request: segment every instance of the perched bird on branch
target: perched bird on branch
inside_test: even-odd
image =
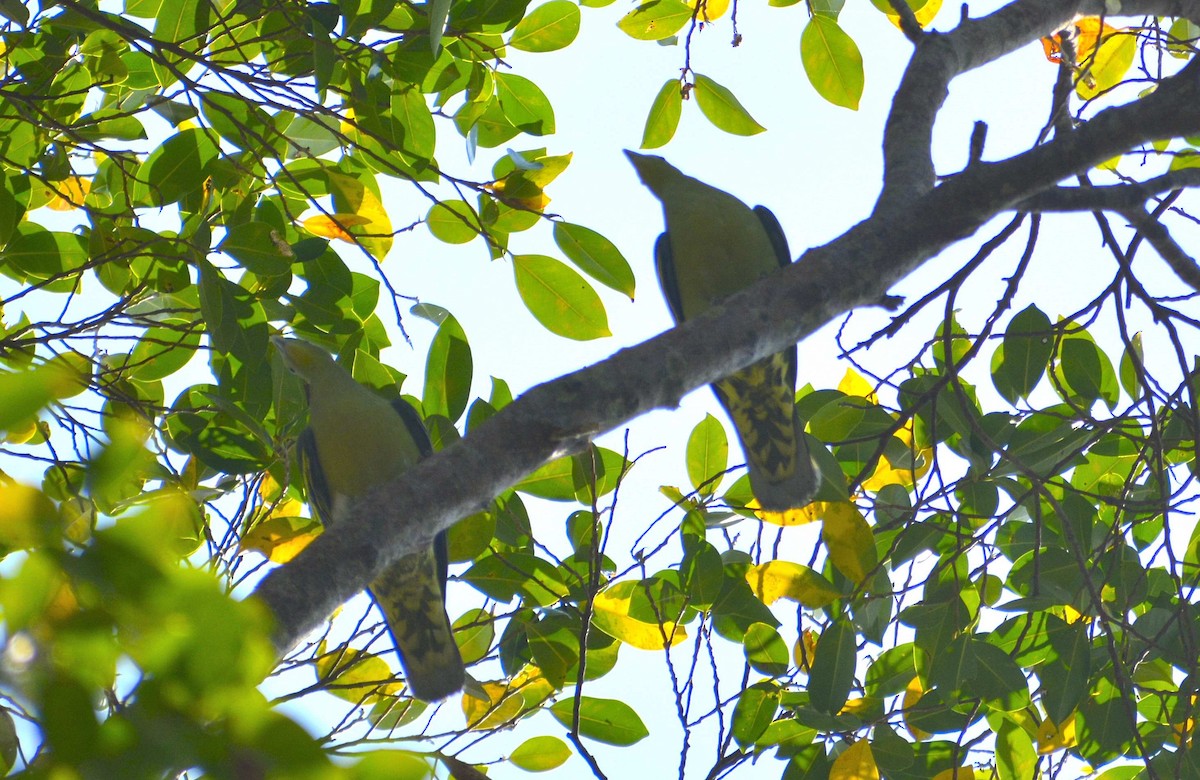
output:
[[[298,447],[309,503],[329,533],[355,520],[348,514],[355,502],[371,489],[396,477],[432,452],[431,440],[417,412],[401,398],[391,403],[360,384],[322,348],[304,341],[277,337],[273,339],[286,367],[306,383],[310,423],[301,435]],[[425,701],[439,700],[461,689],[465,670],[444,605],[448,561],[445,531],[437,534],[432,548],[402,557],[369,585],[393,638],[411,694]]]
[[[655,249],[657,274],[673,318],[678,323],[695,317],[725,298],[791,262],[786,239],[778,220],[763,206],[752,209],[733,196],[680,172],[661,157],[626,152],[641,180],[662,203],[667,230],[658,238]],[[752,490],[764,510],[780,512],[808,505],[818,488],[819,474],[810,454],[794,404],[798,352],[794,346],[759,361],[710,385],[734,424],[747,459]]]

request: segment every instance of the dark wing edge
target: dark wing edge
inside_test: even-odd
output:
[[[761,205],[753,208],[753,212],[759,219],[775,252],[777,261],[780,267],[785,267],[791,264],[792,260],[786,236],[779,221],[769,209]]]
[[[330,492],[317,449],[314,435],[311,428],[304,428],[297,441],[297,454],[309,504],[322,524],[328,528],[333,519]]]
[[[659,284],[667,303],[670,312],[675,322],[679,323],[685,320],[680,301],[676,271],[668,233],[663,231],[655,242],[655,263]]]
[[[422,459],[430,456],[434,453],[430,436],[418,412],[403,398],[396,398],[391,404],[393,408],[401,418],[414,442]],[[434,544],[434,549],[443,602],[445,598],[445,588],[448,577],[448,544],[446,531],[442,531],[435,535]]]
[[[776,254],[776,259],[780,267],[786,267],[792,263],[788,243],[781,224],[770,209],[761,205],[753,208],[753,212],[759,219]],[[785,355],[788,364],[787,377],[794,389],[797,378],[797,347],[792,347]]]

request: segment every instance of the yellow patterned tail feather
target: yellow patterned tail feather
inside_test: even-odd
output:
[[[818,474],[809,454],[802,426],[795,412],[794,393],[794,378],[790,376],[789,353],[781,352],[759,361],[736,373],[712,384],[713,390],[733,422],[747,459],[752,490],[764,510],[779,512],[802,507],[810,502],[818,487]]]
[[[415,697],[427,701],[440,700],[460,690],[464,681],[464,667],[444,605],[444,595],[441,590],[435,556],[432,549],[427,552],[405,556],[371,583],[370,590],[383,613],[393,638],[410,691]]]

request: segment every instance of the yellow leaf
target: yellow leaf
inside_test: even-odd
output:
[[[879,711],[881,704],[881,700],[875,697],[854,697],[847,700],[838,714],[841,715],[857,715],[866,718],[874,711]]]
[[[37,416],[33,416],[21,423],[17,423],[8,428],[3,440],[7,443],[14,444],[24,444],[31,441],[39,431]]]
[[[851,368],[848,368],[839,384],[837,389],[847,395],[864,398],[872,403],[877,403],[877,396],[872,385],[863,377]]]
[[[82,204],[84,198],[90,190],[91,181],[78,176],[71,176],[66,179],[51,185],[51,198],[46,205],[52,210],[65,211],[76,209]]]
[[[460,703],[469,729],[484,730],[510,725],[523,714],[536,708],[554,692],[553,686],[542,674],[538,667],[529,665],[516,674],[510,681],[490,681],[481,683],[480,688],[490,698],[487,702],[465,692]]]
[[[1074,24],[1077,34],[1075,42],[1077,65],[1083,65],[1092,57],[1096,50],[1098,42],[1102,42],[1113,36],[1118,30],[1104,22],[1098,17],[1086,17],[1077,20]]]
[[[923,6],[915,11],[915,16],[919,24],[922,28],[926,27],[933,19],[940,10],[942,6],[943,0],[928,0]],[[887,16],[892,23],[899,28],[900,24],[899,15],[892,13],[888,13]]]
[[[746,508],[753,510],[758,518],[767,523],[784,527],[804,525],[819,520],[817,503],[811,503],[802,508],[788,510],[784,512],[774,512],[761,509],[756,497],[746,503]]]
[[[659,623],[648,623],[629,615],[634,588],[639,587],[641,582],[625,581],[609,587],[597,595],[593,601],[593,624],[605,633],[634,647],[646,650],[659,650],[678,644],[686,639],[686,630],[669,620]]]
[[[370,222],[369,218],[353,214],[340,214],[326,215],[322,214],[307,218],[302,221],[302,226],[307,230],[315,235],[326,238],[341,240],[354,245],[358,240],[346,229],[358,226],[365,225]]]
[[[242,537],[241,548],[247,550],[257,550],[274,563],[285,563],[291,560],[313,541],[323,531],[320,523],[311,519],[298,516],[300,507],[299,502],[289,499],[280,503],[272,515],[256,524]]]
[[[702,3],[701,11],[698,17],[701,22],[711,22],[722,17],[728,11],[730,4],[730,0],[688,0],[687,5],[693,9],[697,7],[697,3]]]
[[[852,502],[829,502],[824,505],[824,510],[821,514],[823,525],[822,536],[834,566],[851,581],[861,584],[877,564],[877,554],[871,529],[861,512]]]
[[[928,738],[931,734],[913,725],[909,719],[909,713],[919,702],[925,692],[919,676],[915,676],[907,686],[902,701],[902,707],[903,717],[906,728],[915,740],[920,741]]]
[[[793,658],[797,667],[806,674],[810,671],[812,660],[814,659],[818,635],[813,629],[805,629],[798,638],[793,648]]]
[[[1076,745],[1075,713],[1071,713],[1060,727],[1048,718],[1044,719],[1037,729],[1037,742],[1039,754],[1043,755],[1063,749],[1072,747]]]
[[[933,780],[975,780],[976,775],[973,767],[966,766],[943,770],[934,776]]]
[[[57,508],[40,490],[20,483],[0,485],[0,545],[8,549],[29,549],[47,543],[56,530],[55,526],[58,516]]]
[[[353,648],[339,648],[317,657],[317,675],[325,690],[342,699],[356,703],[364,702],[368,697],[379,695],[393,695],[402,690],[402,685],[395,680],[395,676],[382,658]]]
[[[1121,83],[1132,65],[1137,51],[1137,36],[1118,29],[1110,36],[1106,36],[1101,42],[1092,59],[1079,59],[1080,66],[1085,68],[1085,77],[1080,79],[1076,86],[1077,94],[1084,99],[1089,99]]]
[[[835,759],[828,774],[829,780],[879,780],[880,774],[877,766],[874,760],[869,741],[864,739],[853,743]]]
[[[383,261],[393,244],[393,231],[391,222],[377,194],[359,179],[329,170],[326,175],[337,206],[340,210],[348,207],[349,211],[367,221],[360,223],[362,230],[353,231],[359,242],[377,261]]]
[[[749,568],[746,578],[754,592],[767,606],[782,598],[786,598],[813,609],[824,607],[841,597],[841,593],[821,575],[806,566],[788,561],[774,560]]]

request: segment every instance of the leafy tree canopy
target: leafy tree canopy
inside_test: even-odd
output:
[[[461,321],[397,284],[386,263],[419,230],[449,245],[473,244],[512,268],[516,301],[562,344],[610,337],[609,301],[659,305],[616,244],[586,224],[592,215],[548,212],[556,181],[570,174],[571,154],[547,151],[557,118],[547,94],[505,58],[572,47],[582,25],[618,25],[636,47],[674,44],[679,64],[646,111],[642,148],[667,145],[691,104],[719,131],[745,137],[765,128],[692,50],[694,35],[713,27],[742,44],[736,16],[777,12],[718,0],[650,0],[627,10],[600,0],[340,0],[153,0],[0,3],[0,593],[5,645],[0,687],[0,764],[29,777],[467,777],[570,767],[602,777],[623,772],[621,753],[650,743],[685,776],[743,771],[788,778],[1030,778],[1104,768],[1103,778],[1195,776],[1200,544],[1195,518],[1198,264],[1182,236],[1194,229],[1200,118],[1200,1],[1013,0],[960,20],[938,0],[871,0],[914,50],[882,132],[885,178],[872,216],[701,319],[584,371],[527,391],[480,371]],[[838,344],[853,367],[800,388],[796,400],[825,478],[816,503],[786,514],[758,512],[724,420],[709,415],[665,448],[685,463],[688,482],[633,496],[620,488],[653,461],[590,440],[810,334],[835,317],[865,304],[890,308],[892,320],[861,345]],[[364,505],[362,525],[325,536],[306,508],[291,446],[305,419],[304,395],[268,344],[282,330],[329,348],[363,385],[415,402],[440,452]],[[433,707],[407,696],[379,619],[363,599],[328,617],[393,558],[450,526],[451,616],[472,681],[461,697]],[[1042,137],[1007,159],[988,152],[986,126],[977,126],[963,170],[935,170],[929,142],[950,82],[982,65],[1004,78],[1002,55],[1042,39],[1052,94],[1029,84],[1029,105],[1048,106]],[[856,109],[869,76],[857,41],[840,24],[844,0],[807,0],[797,38],[806,79],[830,105]],[[1096,257],[1095,298],[1077,311],[1061,311],[1054,291],[1022,288],[1031,268],[1061,261],[1037,248],[1043,212],[1094,213],[1095,233],[1074,243]],[[437,324],[421,375],[406,377],[380,358],[416,316]],[[913,300],[887,297],[891,284],[955,244],[975,254]],[[665,723],[638,713],[649,658],[676,719]],[[478,182],[436,159],[449,138],[493,166]],[[988,310],[958,310],[968,281],[995,292]],[[423,219],[405,225],[390,202],[420,202]],[[867,349],[902,332],[912,349]],[[557,255],[542,254],[532,236],[549,234]]]

